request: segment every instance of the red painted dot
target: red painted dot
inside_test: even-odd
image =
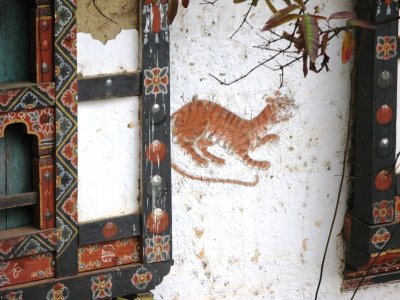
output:
[[[166,145],[161,142],[157,140],[154,140],[148,147],[146,153],[148,159],[151,163],[155,164],[159,163],[163,161],[166,155]]]
[[[105,238],[109,239],[114,237],[118,232],[118,226],[112,222],[108,222],[103,226],[102,233]]]
[[[159,234],[163,232],[168,228],[169,222],[169,218],[168,213],[159,208],[157,208],[148,215],[146,222],[146,227],[149,232],[155,234]]]
[[[376,175],[375,180],[375,186],[377,190],[382,191],[388,190],[392,185],[393,184],[393,180],[392,176],[388,171],[384,170],[383,170]]]
[[[388,124],[393,118],[393,111],[391,107],[387,105],[382,105],[377,111],[376,116],[377,122],[382,125]]]

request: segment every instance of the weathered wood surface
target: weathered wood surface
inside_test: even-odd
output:
[[[140,85],[141,78],[141,71],[136,72],[128,73],[121,74],[103,75],[92,77],[87,77],[78,79],[78,85],[79,101],[98,100],[108,99],[113,98],[118,98],[132,96],[140,96],[141,84]]]
[[[29,11],[28,1],[24,0],[1,0],[0,5],[0,82],[8,82],[25,80],[29,78],[29,55]]]
[[[23,193],[32,192],[33,188],[32,167],[32,138],[25,133],[25,127],[23,124],[11,125],[6,129],[5,138],[0,138],[0,142],[3,146],[0,155],[1,165],[5,168],[0,171],[1,175],[4,179],[0,180],[4,184],[0,196],[16,196]],[[13,202],[22,204],[23,199],[16,197],[1,200],[0,209],[5,209],[2,214],[3,219],[2,224],[0,229],[9,229],[24,226],[32,225],[33,219],[33,211],[31,207],[16,207],[21,205],[15,205],[5,206]]]
[[[16,195],[6,196],[0,196],[0,209],[12,208],[14,207],[27,206],[37,204],[38,200],[37,193],[35,192],[28,192],[30,193],[25,193]]]
[[[132,214],[130,215],[107,219],[94,222],[79,224],[79,246],[90,244],[114,240],[133,237],[141,234],[141,218],[140,214]]]
[[[116,268],[105,269],[78,274],[77,276],[65,278],[45,280],[36,283],[26,284],[15,287],[0,288],[0,300],[8,300],[10,295],[19,293],[23,299],[36,300],[44,300],[49,294],[53,296],[55,291],[59,290],[69,293],[69,299],[77,300],[100,299],[109,299],[112,297],[136,294],[153,289],[159,284],[168,273],[173,264],[172,260],[167,262],[156,263],[144,266],[137,264],[133,264]]]

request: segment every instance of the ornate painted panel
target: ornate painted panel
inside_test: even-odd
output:
[[[37,35],[52,28],[54,35],[44,35],[47,43],[52,43],[52,48],[45,43],[36,44],[35,53],[41,53],[41,64],[36,64],[36,83],[25,85],[14,84],[0,90],[0,137],[6,126],[15,123],[25,124],[28,133],[38,138],[35,152],[40,159],[35,160],[36,175],[40,201],[46,209],[39,212],[39,220],[45,230],[23,228],[12,231],[0,232],[0,299],[70,299],[79,300],[107,298],[147,292],[159,284],[168,273],[172,264],[171,195],[169,107],[169,29],[167,23],[167,1],[140,1],[142,60],[142,72],[137,72],[130,77],[138,82],[122,90],[119,96],[141,92],[140,112],[142,139],[140,144],[142,173],[141,184],[141,213],[78,224],[78,192],[77,179],[78,173],[77,128],[78,96],[76,32],[76,0],[34,0],[34,6],[50,5],[54,11],[49,15],[47,11],[36,10],[34,31]],[[85,93],[86,100],[108,97],[112,91],[127,82],[127,77],[117,76],[112,78],[112,90],[105,79],[91,79],[80,86],[89,87],[104,83],[107,87],[95,95]],[[23,270],[18,280],[10,279],[15,271],[11,265],[26,265],[30,267]],[[48,21],[50,15],[54,15],[54,20]],[[50,48],[54,55],[47,56]],[[13,286],[20,283],[27,283],[22,286]]]
[[[398,250],[400,246],[400,236],[398,212],[397,207],[399,203],[397,195],[395,165],[397,160],[396,147],[396,129],[398,61],[398,1],[376,1],[369,6],[364,2],[359,8],[359,16],[377,24],[375,30],[360,31],[357,85],[355,108],[354,165],[354,193],[353,198],[350,202],[350,210],[346,218],[345,228],[347,243],[347,254],[345,276],[342,289],[351,289],[366,285],[394,280],[400,278],[398,263]]]

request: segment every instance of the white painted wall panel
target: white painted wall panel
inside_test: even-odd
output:
[[[138,116],[139,101],[138,97],[88,102],[79,104],[79,183],[79,200],[78,204],[79,216],[79,222],[85,222],[115,216],[125,215],[139,210],[138,202],[139,190],[138,184],[140,165],[139,132],[140,128]]]
[[[77,37],[78,41],[78,73],[84,76],[92,76],[100,74],[118,73],[125,72],[131,72],[138,69],[138,31],[134,29],[127,30],[122,30],[113,40],[109,40],[106,44],[102,44],[100,41],[93,39],[91,34],[79,32]]]
[[[86,222],[104,218],[129,214],[139,210],[138,198],[139,194],[140,148],[140,126],[138,118],[139,104],[138,96],[119,99],[113,99],[102,101],[81,102],[78,107],[79,137],[79,199],[78,204],[79,222]],[[109,74],[136,70],[138,65],[138,37],[137,30],[124,30],[113,40],[108,41],[105,45],[85,33],[78,33],[78,71],[81,75],[88,76],[103,74]]]

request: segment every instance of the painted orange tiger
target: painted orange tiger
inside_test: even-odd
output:
[[[278,135],[265,133],[271,126],[280,122],[288,120],[293,116],[292,111],[295,105],[293,100],[277,92],[274,97],[268,97],[266,106],[255,118],[248,120],[240,117],[218,104],[207,100],[200,100],[196,99],[182,107],[171,116],[173,140],[182,147],[187,154],[199,165],[205,167],[211,162],[218,165],[222,165],[226,162],[221,158],[209,152],[208,147],[216,144],[221,146],[230,154],[237,156],[243,163],[252,168],[263,170],[267,170],[272,164],[268,161],[258,161],[251,158],[248,153],[269,142],[276,142],[280,139]],[[184,171],[179,168],[178,173]],[[175,169],[178,167],[173,165]]]

